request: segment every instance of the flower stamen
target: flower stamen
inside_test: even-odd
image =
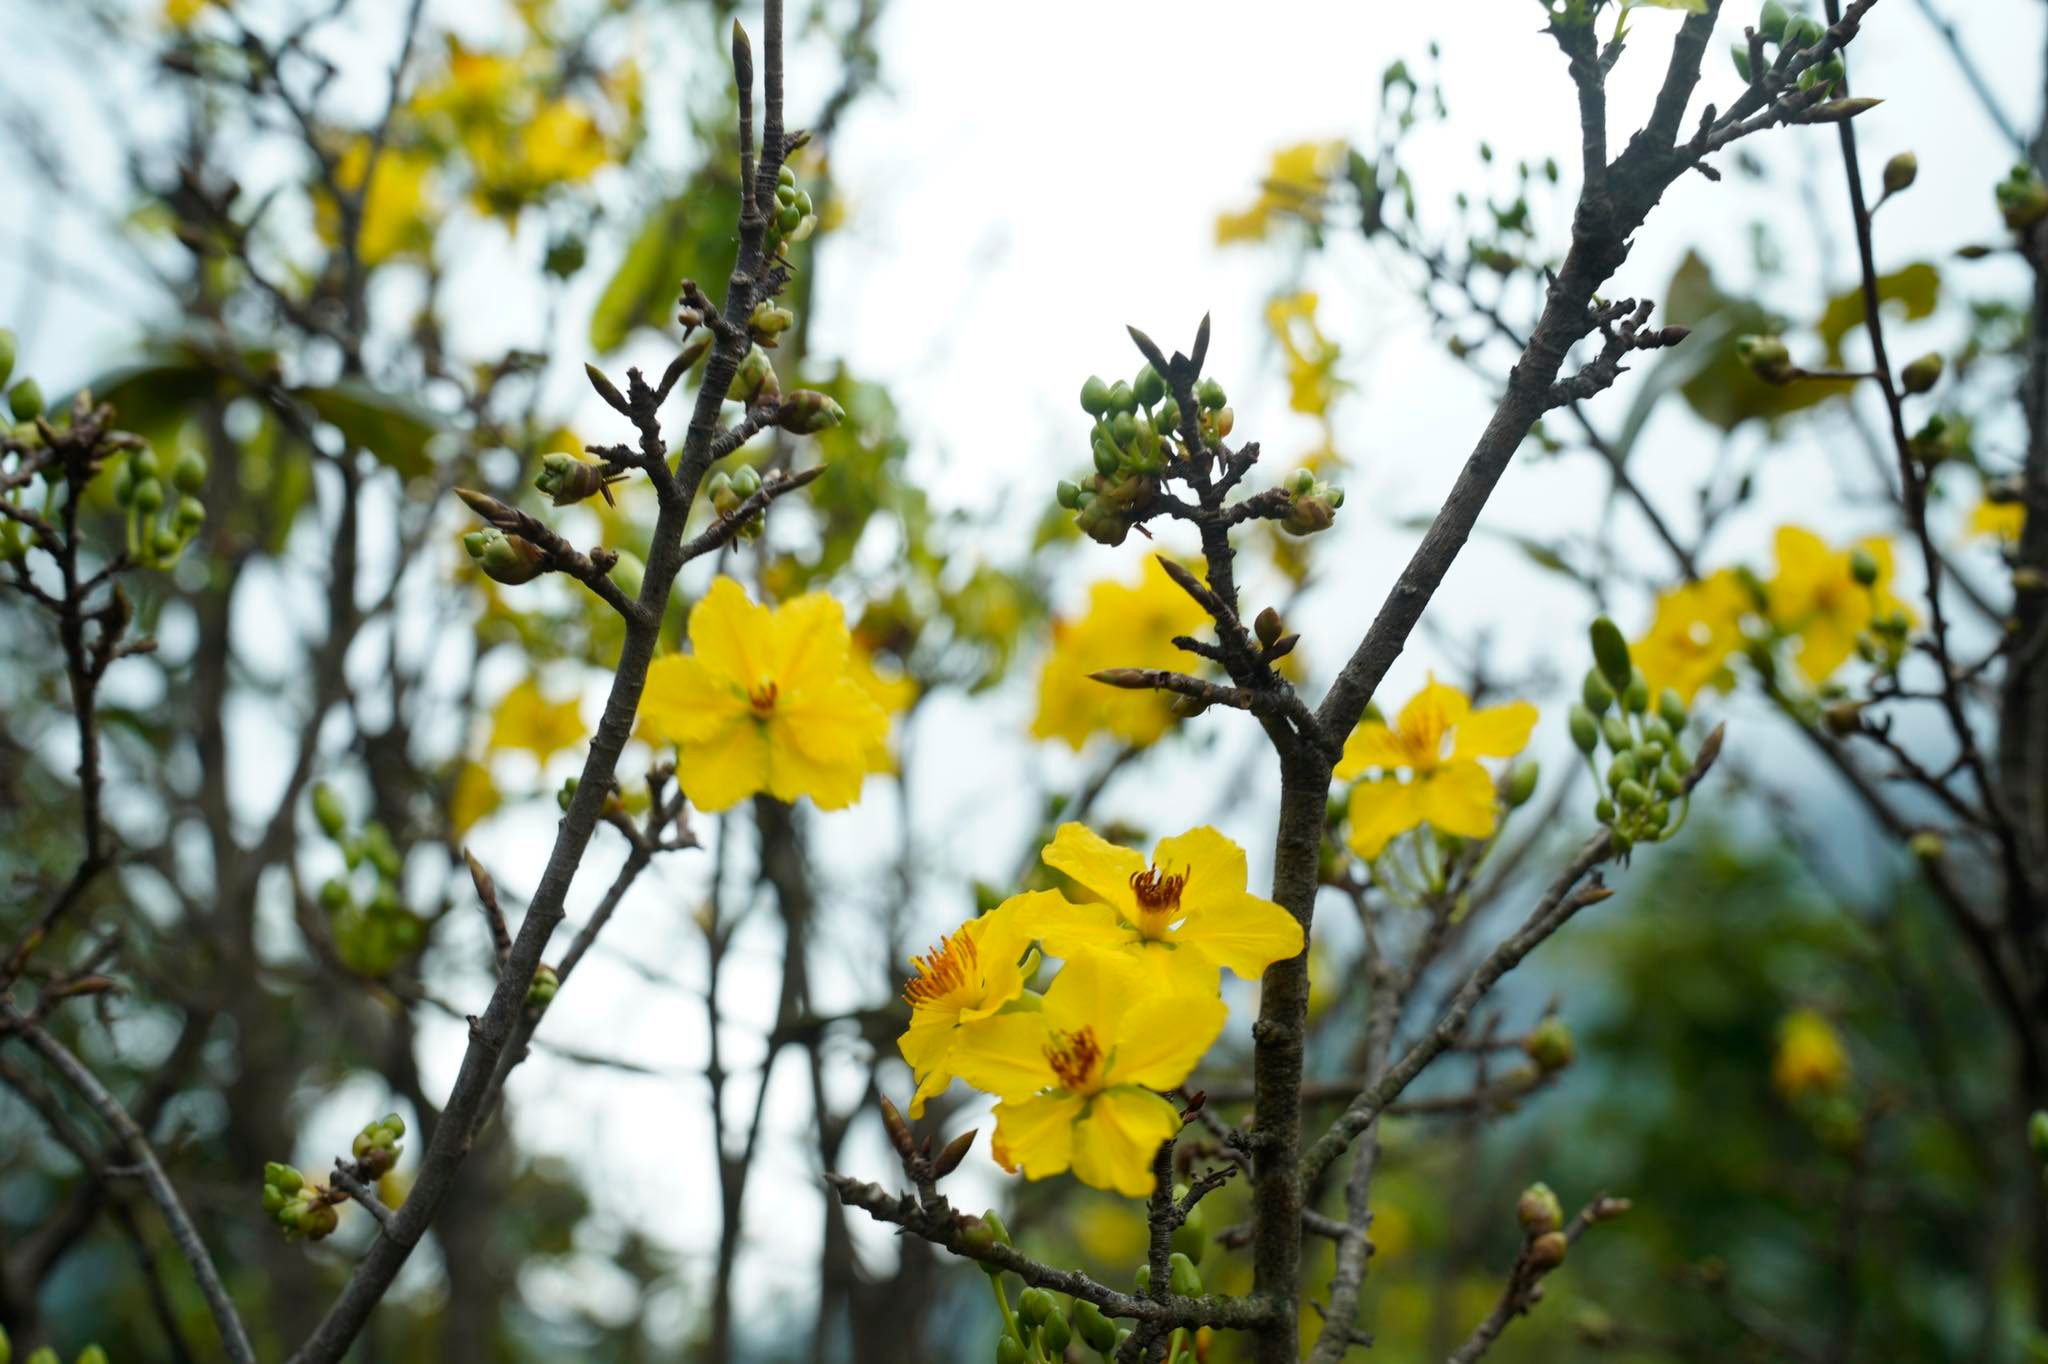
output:
[[[943,939],[937,947],[912,961],[917,974],[905,983],[902,994],[904,1002],[914,1008],[930,1004],[968,984],[978,964],[978,952],[973,939],[963,930]]]
[[[1131,874],[1129,882],[1137,903],[1139,918],[1138,929],[1148,937],[1157,939],[1180,913],[1181,896],[1188,880],[1187,873],[1172,874],[1152,868]]]
[[[748,698],[756,718],[765,718],[773,712],[779,693],[778,683],[772,679],[748,691]]]
[[[1063,1089],[1070,1092],[1085,1093],[1092,1092],[1103,1053],[1101,1046],[1092,1029],[1085,1026],[1078,1031],[1060,1033],[1056,1042],[1045,1047],[1044,1055]]]

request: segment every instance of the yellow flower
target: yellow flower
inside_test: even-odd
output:
[[[2026,504],[2016,501],[1995,502],[1987,498],[1980,500],[1972,511],[1966,528],[1971,538],[1996,538],[2007,544],[2017,544],[2024,529],[2026,518]]]
[[[1305,291],[1270,301],[1265,312],[1268,327],[1285,353],[1288,364],[1291,409],[1319,417],[1326,414],[1342,384],[1334,374],[1341,350],[1321,331],[1315,317],[1319,299],[1316,293]]]
[[[1726,685],[1726,661],[1744,646],[1742,619],[1754,607],[1749,593],[1734,570],[1723,569],[1701,580],[1682,584],[1659,597],[1648,633],[1631,647],[1631,654],[1654,695],[1668,688],[1688,704],[1709,684]]]
[[[1431,679],[1401,710],[1394,727],[1373,719],[1362,723],[1348,739],[1334,775],[1346,781],[1375,768],[1380,774],[1354,786],[1349,803],[1350,845],[1362,858],[1375,859],[1394,837],[1426,824],[1444,833],[1467,838],[1486,838],[1495,831],[1498,800],[1494,782],[1478,759],[1511,757],[1525,748],[1538,713],[1533,705],[1520,701],[1473,712],[1468,698],[1456,689]]]
[[[1078,752],[1095,733],[1106,733],[1131,746],[1148,746],[1161,738],[1173,721],[1171,697],[1166,694],[1120,690],[1093,681],[1090,674],[1108,668],[1181,668],[1187,659],[1171,642],[1173,636],[1192,633],[1207,621],[1205,612],[1151,560],[1137,583],[1097,582],[1090,590],[1088,610],[1080,619],[1053,623],[1053,646],[1039,677],[1037,710],[1031,732],[1038,739],[1060,739]]]
[[[524,172],[531,180],[546,185],[585,180],[608,161],[608,151],[603,134],[589,112],[575,100],[557,99],[544,102],[518,135]]]
[[[543,762],[555,753],[581,743],[587,734],[581,715],[580,699],[574,696],[558,702],[547,701],[534,677],[528,677],[504,696],[494,711],[488,749],[493,750],[526,750]]]
[[[1851,569],[1852,549],[1834,550],[1813,533],[1797,526],[1784,526],[1776,533],[1777,574],[1766,587],[1771,623],[1798,640],[1794,661],[1807,679],[1816,683],[1826,679],[1854,654],[1857,638],[1869,627],[1875,611],[1905,610],[1889,590],[1894,567],[1890,543],[1874,536],[1857,545],[1875,561],[1878,571],[1875,583],[1867,589],[1855,582]]]
[[[428,184],[434,165],[427,155],[388,145],[379,154],[362,205],[357,248],[363,264],[371,267],[403,255],[424,256],[432,249],[434,208]],[[343,191],[360,190],[369,167],[370,140],[360,135],[350,141],[335,164],[335,180]],[[323,240],[331,245],[340,239],[340,212],[325,192],[315,195],[315,226]]]
[[[854,678],[849,663],[850,638],[840,606],[828,596],[808,593],[773,609],[752,602],[734,580],[720,576],[689,615],[690,654],[660,658],[649,669],[642,711],[643,730],[653,740],[675,742],[679,752],[679,781],[697,808],[716,813],[764,790],[783,802],[807,795],[823,810],[844,808],[858,799],[870,756],[885,740],[888,718]]]
[[[1801,1009],[1787,1016],[1782,1023],[1772,1073],[1773,1086],[1790,1102],[1815,1093],[1832,1095],[1840,1092],[1848,1080],[1849,1060],[1836,1030],[1826,1018],[1812,1009]]]
[[[214,4],[214,0],[164,0],[163,15],[167,24],[179,30],[189,29]]]
[[[954,1071],[972,1085],[999,1097],[992,1151],[998,1163],[1035,1181],[1071,1169],[1084,1183],[1134,1198],[1153,1192],[1152,1161],[1160,1145],[1181,1127],[1178,1110],[1152,1090],[1172,1089],[1185,1079],[1223,1028],[1228,1011],[1214,992],[1186,993],[1160,989],[1157,981],[1119,956],[1085,951],[1067,961],[1046,992],[1042,1009],[998,1015],[962,1037],[953,1054]]]
[[[1080,823],[1062,824],[1042,859],[1099,899],[1077,906],[1061,900],[1035,907],[1033,927],[1048,952],[1065,959],[1090,950],[1112,952],[1148,967],[1155,978],[1180,990],[1216,992],[1219,967],[1253,980],[1271,963],[1300,954],[1304,936],[1297,920],[1277,903],[1249,894],[1247,862],[1243,849],[1207,825],[1160,841],[1149,864],[1140,852],[1111,844]]]
[[[1342,141],[1299,143],[1276,151],[1257,198],[1246,210],[1220,214],[1215,227],[1218,245],[1264,240],[1277,219],[1293,216],[1315,224],[1321,222],[1324,194],[1329,183],[1339,174],[1346,148]]]
[[[499,807],[502,799],[488,767],[478,762],[465,761],[457,775],[449,806],[450,833],[458,838]]]
[[[1061,901],[1054,892],[1034,892],[1015,896],[965,924],[923,956],[912,959],[916,974],[906,983],[901,996],[911,1009],[911,1022],[897,1043],[918,1084],[909,1109],[912,1119],[921,1117],[927,1100],[945,1090],[953,1078],[947,1064],[960,1038],[1022,996],[1026,982],[1020,964],[1032,935],[1025,921],[1043,901]]]

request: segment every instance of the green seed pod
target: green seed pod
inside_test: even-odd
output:
[[[1586,708],[1596,716],[1604,715],[1615,699],[1613,691],[1607,684],[1597,667],[1588,671],[1582,684],[1582,699]]]
[[[1087,1347],[1103,1354],[1113,1351],[1117,1341],[1117,1329],[1096,1304],[1084,1299],[1075,1299],[1070,1318],[1073,1329]]]
[[[1133,393],[1140,406],[1149,409],[1157,405],[1166,394],[1166,385],[1164,380],[1149,363],[1140,369],[1132,384]]]
[[[1916,155],[1911,150],[1897,154],[1888,160],[1883,170],[1883,189],[1888,196],[1902,193],[1913,185],[1917,179],[1918,168]]]
[[[1169,1282],[1171,1293],[1180,1296],[1200,1296],[1204,1290],[1199,1272],[1188,1255],[1176,1252],[1169,1256],[1170,1278]]]
[[[1674,736],[1684,730],[1689,721],[1689,712],[1683,700],[1672,689],[1664,689],[1659,695],[1657,703],[1658,713]]]
[[[161,509],[164,503],[164,493],[161,483],[152,477],[140,480],[136,485],[133,494],[133,506],[145,516],[151,516]]]
[[[205,456],[195,450],[186,450],[180,455],[173,468],[172,475],[173,486],[183,495],[194,496],[203,493],[208,471],[208,464]]]
[[[1557,1231],[1563,1224],[1563,1209],[1557,1195],[1545,1184],[1539,1182],[1528,1187],[1519,1198],[1517,1205],[1517,1218],[1526,1235],[1538,1236]]]
[[[1609,748],[1616,753],[1627,751],[1634,747],[1634,736],[1621,712],[1615,712],[1605,716],[1601,723],[1603,736]]]
[[[1880,567],[1875,557],[1863,548],[1859,547],[1852,551],[1850,558],[1850,566],[1851,576],[1857,584],[1866,588],[1873,587],[1879,578]]]
[[[1615,789],[1615,800],[1622,809],[1630,811],[1640,809],[1649,801],[1648,793],[1642,785],[1631,778],[1619,783]]]
[[[4,387],[11,375],[17,356],[17,338],[10,329],[0,328],[0,387]],[[6,1364],[4,1357],[0,1357],[0,1364]]]
[[[1049,1318],[1055,1310],[1055,1305],[1050,1295],[1042,1289],[1031,1287],[1023,1290],[1018,1299],[1016,1314],[1020,1321],[1032,1327],[1037,1327]]]
[[[1763,6],[1756,27],[1758,32],[1769,42],[1780,42],[1784,40],[1791,17],[1790,13],[1781,0],[1767,0]]]
[[[16,419],[22,421],[31,421],[44,412],[44,399],[39,386],[33,378],[24,378],[14,385],[7,393],[9,407]]]
[[[1212,378],[1205,378],[1197,385],[1196,392],[1197,400],[1204,409],[1211,412],[1218,412],[1228,404],[1227,396],[1221,384]]]
[[[1590,641],[1597,666],[1607,684],[1618,695],[1625,693],[1634,676],[1628,646],[1618,627],[1611,619],[1603,615],[1596,618],[1589,628]]]
[[[1072,1338],[1072,1331],[1066,1319],[1056,1313],[1047,1318],[1040,1328],[1040,1342],[1052,1360],[1062,1360]]]
[[[1110,409],[1111,401],[1110,386],[1099,377],[1091,375],[1085,380],[1080,393],[1080,402],[1084,411],[1093,417],[1100,417]]]
[[[1599,723],[1590,710],[1580,704],[1570,708],[1569,716],[1570,730],[1573,741],[1582,753],[1590,755],[1599,744]]]
[[[1632,714],[1641,715],[1647,712],[1650,704],[1651,694],[1647,682],[1640,671],[1636,671],[1630,684],[1621,697],[1624,706]]]

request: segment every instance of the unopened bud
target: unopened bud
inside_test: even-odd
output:
[[[1850,554],[1850,569],[1852,578],[1861,586],[1868,588],[1876,584],[1880,574],[1880,566],[1876,558],[1866,549],[1858,547]]]
[[[1591,712],[1583,705],[1573,705],[1569,713],[1570,732],[1574,743],[1582,753],[1590,755],[1598,745],[1600,736],[1599,723]]]
[[[1942,376],[1945,366],[1944,358],[1938,353],[1930,352],[1911,362],[1902,369],[1900,376],[1901,383],[1906,392],[1917,395],[1929,392],[1937,385]]]
[[[1254,625],[1255,632],[1261,643],[1269,648],[1284,634],[1284,626],[1278,611],[1269,606],[1262,609],[1255,618]]]
[[[330,838],[339,838],[346,827],[347,818],[344,804],[338,792],[328,782],[315,783],[311,793],[311,806],[317,822],[324,833]]]
[[[1911,836],[1907,843],[1908,849],[1915,858],[1924,862],[1937,862],[1945,855],[1945,843],[1940,834],[1930,830],[1923,830]]]
[[[1530,1245],[1526,1253],[1529,1265],[1540,1273],[1547,1273],[1557,1268],[1565,1261],[1569,1246],[1568,1240],[1561,1231],[1552,1231],[1537,1237]]]
[[[1044,1290],[1033,1286],[1023,1290],[1018,1299],[1016,1314],[1019,1321],[1031,1327],[1038,1327],[1054,1313],[1055,1305],[1050,1295]]]
[[[1918,167],[1917,158],[1912,151],[1899,153],[1888,160],[1883,170],[1882,184],[1886,195],[1895,195],[1911,187],[1917,179]]]
[[[809,390],[798,390],[785,399],[777,424],[784,430],[797,435],[811,435],[838,425],[845,417],[844,409],[834,400],[825,394]]]
[[[1523,1050],[1539,1068],[1546,1073],[1561,1070],[1571,1065],[1575,1058],[1575,1043],[1570,1029],[1561,1017],[1553,1014],[1543,1018],[1523,1041]]]
[[[1148,409],[1157,405],[1166,394],[1165,381],[1151,365],[1147,363],[1138,373],[1132,385],[1133,393],[1139,405]]]
[[[1633,680],[1634,672],[1627,643],[1618,627],[1610,618],[1603,615],[1595,619],[1589,628],[1589,635],[1595,660],[1601,674],[1611,690],[1618,695],[1626,692]]]
[[[592,363],[586,362],[585,368],[587,377],[593,388],[606,403],[621,413],[630,415],[630,407],[626,400],[609,378]]]
[[[8,405],[17,421],[31,421],[44,413],[44,400],[41,389],[33,378],[24,378],[7,391]]]
[[[1504,794],[1508,808],[1519,808],[1531,799],[1536,789],[1540,772],[1539,765],[1532,760],[1518,763],[1509,771]]]
[[[1088,1348],[1106,1356],[1116,1348],[1118,1330],[1096,1304],[1085,1299],[1076,1298],[1069,1318],[1074,1331]]]
[[[537,966],[526,997],[527,1006],[537,1009],[545,1009],[551,1002],[559,990],[559,976],[554,968],[544,962]]]
[[[946,1145],[933,1161],[934,1178],[943,1178],[955,1170],[971,1148],[977,1134],[977,1129],[969,1129],[959,1135]]]
[[[915,1153],[915,1142],[909,1127],[894,1104],[886,1095],[880,1095],[878,1101],[885,1130],[892,1146],[903,1159],[910,1159]]]
[[[2029,1144],[2036,1156],[2043,1161],[2048,1161],[2048,1111],[2037,1110],[2030,1117],[2027,1128],[2027,1133]]]
[[[1516,1207],[1517,1219],[1526,1234],[1533,1237],[1542,1236],[1558,1231],[1563,1226],[1563,1210],[1559,1198],[1546,1184],[1539,1182],[1530,1186],[1521,1194]]]

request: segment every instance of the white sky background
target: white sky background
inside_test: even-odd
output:
[[[1214,215],[1248,201],[1274,147],[1313,137],[1372,139],[1381,69],[1439,40],[1452,121],[1412,143],[1408,164],[1426,218],[1447,224],[1454,193],[1505,187],[1513,160],[1556,155],[1572,184],[1578,134],[1572,86],[1529,0],[1441,0],[1437,3],[1072,0],[1023,6],[941,0],[893,0],[878,40],[887,90],[858,104],[832,150],[852,217],[823,255],[815,350],[889,386],[916,441],[911,470],[942,505],[1011,506],[1020,538],[1053,485],[1085,466],[1084,420],[1073,398],[1084,375],[1135,370],[1126,322],[1183,348],[1204,310],[1216,319],[1210,368],[1231,390],[1239,438],[1259,438],[1277,474],[1315,438],[1293,415],[1260,316],[1282,268],[1272,252],[1214,247]],[[703,883],[703,859],[680,856],[646,879],[548,1017],[545,1033],[567,1044],[679,1072],[658,1082],[568,1066],[537,1053],[512,1082],[524,1139],[591,1162],[599,1207],[692,1251],[709,1253],[717,1222],[701,1079],[701,1006],[685,991],[651,989],[616,959],[627,955],[696,987],[704,969],[687,916]],[[1490,411],[1489,391],[1433,339],[1403,277],[1349,243],[1308,271],[1357,391],[1339,406],[1338,448],[1355,463],[1319,591],[1291,620],[1321,681],[1358,639],[1415,540],[1398,522],[1435,509]],[[1883,269],[1999,235],[1989,187],[2012,159],[1910,0],[1886,0],[1855,49],[1858,91],[1892,98],[1858,123],[1869,179],[1894,150],[1919,151],[1921,184],[1879,217]],[[958,877],[959,896],[919,908],[933,937],[966,911],[968,876],[1004,877],[1035,817],[1036,770],[1065,786],[1081,768],[1020,742],[1030,698],[1017,688],[989,703],[933,703],[912,753],[917,826],[923,860]],[[1497,661],[1515,666],[1549,655],[1574,677],[1583,651],[1584,599],[1482,535],[1457,564],[1434,608],[1450,638],[1494,637]],[[55,392],[101,368],[136,339],[121,297],[68,288],[47,263],[77,249],[11,216],[0,227],[0,323],[31,310],[34,367]],[[1250,848],[1257,882],[1271,835],[1266,765],[1249,788],[1227,787],[1257,733],[1232,715],[1200,722],[1222,735],[1218,752],[1136,768],[1105,802],[1166,832],[1212,818]],[[740,1275],[757,1292],[807,1294],[820,1213],[806,1138],[784,1123],[772,1133],[746,1209],[754,1249]],[[1687,176],[1667,197],[1610,294],[1657,296],[1688,245],[1707,250],[1724,285],[1743,280],[1755,191]],[[1762,561],[1777,521],[1817,515],[1831,537],[1872,529],[1876,511],[1842,507],[1829,471],[1861,464],[1816,425],[1770,466],[1753,507],[1708,552]],[[2020,125],[2032,126],[2039,103],[2043,8],[2016,0],[1944,0]],[[1487,509],[1486,525],[1544,535],[1587,524],[1604,479],[1591,458],[1513,466]],[[1685,537],[1691,491],[1715,438],[1672,406],[1645,439],[1635,468]],[[892,801],[824,822],[821,859],[861,902],[887,892],[873,850],[895,826]],[[1676,17],[1646,11],[1610,89],[1613,149],[1646,113]],[[1837,235],[1846,222],[1832,130],[1775,133],[1744,145],[1812,186]],[[1841,235],[1823,288],[1805,207],[1780,197],[1774,215],[1790,281],[1814,282],[1779,306],[1799,316],[1851,282]],[[537,880],[552,810],[501,818],[478,849],[509,888]],[[585,316],[573,310],[562,326],[556,391],[591,434],[606,421],[577,378]],[[754,971],[727,990],[737,1061],[753,1056],[774,1001]],[[1725,104],[1738,90],[1725,45],[1756,5],[1733,0],[1707,61],[1706,96]],[[51,4],[0,0],[0,45],[44,46]],[[319,1167],[357,1125],[368,1094],[321,1116],[299,1156]],[[531,330],[518,294],[491,294],[469,313],[475,328]],[[1383,693],[1398,701],[1443,657],[1418,640]],[[855,979],[821,980],[825,1006],[871,1002],[880,983],[864,965]],[[83,93],[9,59],[19,98],[78,99]],[[430,1088],[453,1078],[460,1028],[431,1031]],[[791,75],[793,118],[812,107],[828,74],[799,58]],[[1976,296],[2010,286],[2014,273],[1998,265],[1944,269]],[[1082,555],[1089,576],[1132,573],[1143,545]],[[1940,320],[1894,341],[1895,361],[1954,338]],[[78,162],[96,182],[113,183],[119,170],[82,131]],[[601,1303],[616,1286],[595,1263],[562,1284]],[[777,1073],[794,1115],[809,1105],[796,1057]],[[572,900],[572,921],[610,875],[593,857]],[[855,1141],[851,1165],[869,1178],[888,1173],[878,1150]],[[1622,513],[1624,541],[1661,563],[1638,521]],[[779,944],[763,932],[741,950],[771,969]],[[1593,403],[1611,430],[1629,400],[1621,390]],[[1490,171],[1473,151],[1484,136],[1499,154]],[[742,1122],[751,1097],[741,1084],[730,1120]]]

